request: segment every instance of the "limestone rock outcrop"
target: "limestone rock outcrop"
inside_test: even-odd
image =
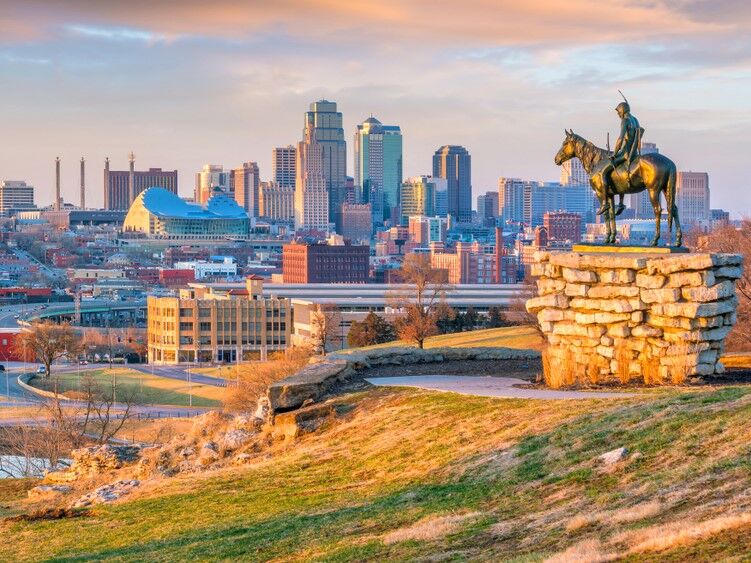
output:
[[[654,254],[551,252],[537,252],[531,274],[537,278],[538,296],[527,301],[527,310],[536,314],[541,329],[548,341],[547,359],[548,370],[556,374],[556,385],[589,382],[593,383],[639,379],[647,383],[679,382],[689,377],[718,375],[725,372],[720,359],[725,338],[736,322],[735,282],[742,275],[742,256],[731,254],[690,253],[686,254]]]

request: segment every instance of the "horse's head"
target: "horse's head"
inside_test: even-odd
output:
[[[566,136],[561,146],[554,159],[555,165],[560,165],[575,156],[575,135],[572,130],[565,130]]]

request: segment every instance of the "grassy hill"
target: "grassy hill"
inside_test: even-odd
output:
[[[540,560],[563,552],[567,558],[594,560],[616,554],[633,561],[666,558],[676,561],[725,558],[751,551],[751,447],[748,441],[748,422],[751,418],[751,386],[652,390],[624,399],[551,402],[481,398],[403,389],[375,389],[344,397],[354,408],[331,426],[290,443],[276,443],[246,466],[149,482],[124,503],[96,508],[90,516],[53,521],[3,521],[0,531],[6,539],[2,559],[227,560],[402,560],[415,558]],[[620,446],[629,448],[629,457],[609,468],[597,464],[596,456]],[[6,507],[18,502],[25,487],[0,487],[0,500]]]

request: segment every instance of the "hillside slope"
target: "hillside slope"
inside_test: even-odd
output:
[[[378,389],[347,396],[353,409],[328,427],[290,443],[276,443],[246,466],[155,481],[123,503],[97,508],[89,516],[53,521],[4,521],[0,531],[7,539],[2,558],[12,560],[58,559],[173,560],[197,559],[312,560],[407,559],[425,557],[540,560],[563,552],[566,558],[604,559],[615,554],[631,558],[716,559],[751,550],[751,451],[748,440],[748,422],[751,418],[751,387],[656,390],[625,399],[552,402],[479,398],[408,390]],[[597,456],[620,446],[629,448],[629,456],[610,467],[598,465]]]

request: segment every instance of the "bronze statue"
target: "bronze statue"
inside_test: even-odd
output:
[[[656,228],[652,246],[656,246],[660,238],[661,199],[659,195],[664,194],[668,211],[667,216],[669,234],[672,234],[672,222],[676,223],[676,246],[681,246],[682,235],[676,202],[676,166],[670,159],[659,153],[640,155],[641,137],[644,131],[630,111],[629,103],[625,99],[615,108],[621,118],[621,133],[615,147],[615,152],[600,148],[569,130],[555,158],[555,164],[560,165],[571,158],[578,157],[590,178],[590,184],[601,203],[598,214],[605,213],[607,228],[606,243],[615,243],[616,231],[615,217],[623,211],[623,195],[647,191],[655,214]],[[619,195],[619,206],[614,206],[614,195]]]

